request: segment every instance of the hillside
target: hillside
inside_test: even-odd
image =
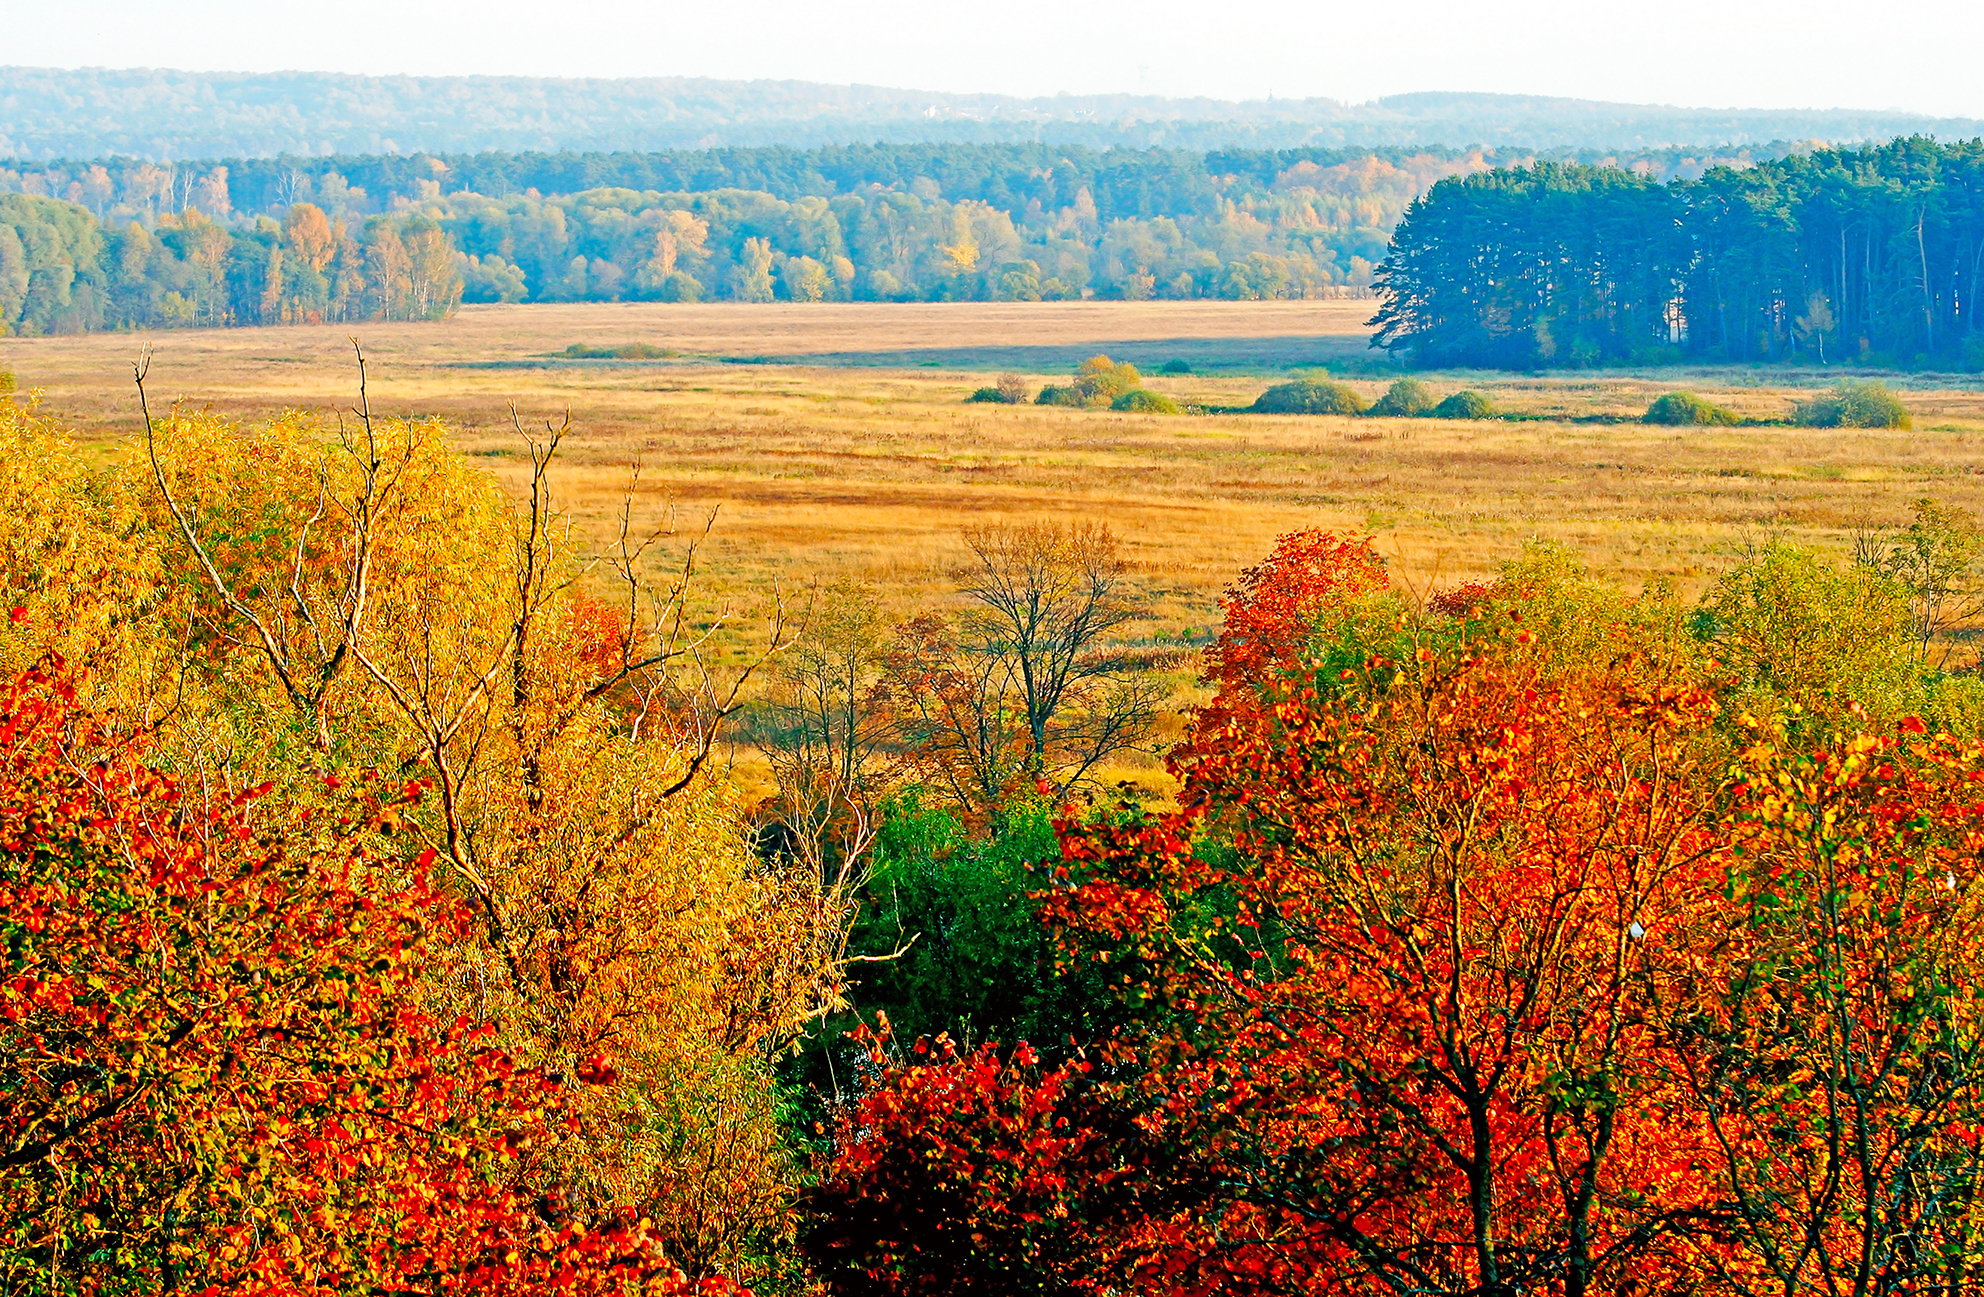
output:
[[[1674,144],[1737,146],[1803,138],[1850,142],[1918,133],[1950,138],[1984,133],[1984,123],[1896,112],[1695,109],[1522,96],[1446,93],[1406,94],[1354,105],[1326,99],[1230,101],[1127,95],[1065,95],[1033,99],[789,81],[725,81],[693,78],[569,79],[510,77],[372,77],[320,72],[204,73],[156,69],[66,69],[0,68],[0,157],[26,161],[123,155],[153,159],[504,150],[629,150],[781,144],[794,146],[911,141],[978,143],[1037,141],[1102,147],[1409,147],[1646,148]]]

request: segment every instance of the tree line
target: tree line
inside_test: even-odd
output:
[[[1917,137],[1865,148],[1814,150],[1666,184],[1616,169],[1546,163],[1442,180],[1407,210],[1376,280],[1381,301],[1375,343],[1432,365],[1467,364],[1522,368],[1695,360],[1984,367],[1978,298],[1984,289],[1984,140],[1950,144]]]
[[[313,204],[294,204],[280,222],[268,217],[232,225],[213,219],[192,203],[153,222],[106,226],[80,205],[38,195],[0,194],[0,333],[73,333],[105,328],[152,328],[441,318],[453,312],[462,296],[461,259],[439,224],[424,216],[378,216],[353,224],[332,220]]]
[[[496,154],[253,159],[179,165],[125,159],[1,169],[0,246],[0,327],[26,332],[203,324],[430,317],[465,301],[708,300],[1038,300],[1065,297],[1299,298],[1365,290],[1407,203],[1439,178],[1528,157],[1476,150],[1093,151],[1032,146],[917,146],[735,149],[669,154]],[[1673,151],[1603,158],[1663,175],[1748,156]]]

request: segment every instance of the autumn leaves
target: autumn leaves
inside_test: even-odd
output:
[[[1720,705],[1739,688],[1715,647],[1642,601],[1606,600],[1583,575],[1535,558],[1431,613],[1383,590],[1383,570],[1367,547],[1316,533],[1289,538],[1236,588],[1209,673],[1220,692],[1173,763],[1185,786],[1183,813],[1063,824],[1063,870],[1046,903],[1065,958],[1108,971],[1129,1025],[1046,1071],[992,1055],[910,1057],[861,1108],[824,1190],[843,1211],[821,1224],[812,1245],[837,1291],[1020,1291],[1558,1293],[1959,1291],[1976,1280],[1973,1206],[1984,1091],[1974,990],[1978,909],[1972,900],[1984,751],[1909,720],[1887,735],[1856,735],[1849,707],[1792,742],[1754,706],[1736,715]],[[926,1193],[950,1193],[951,1214],[934,1223],[908,1214]],[[942,1241],[961,1233],[981,1246],[957,1263]],[[987,1253],[1025,1272],[1024,1282],[988,1270]]]

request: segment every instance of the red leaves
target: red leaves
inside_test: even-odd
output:
[[[1034,1290],[1092,1291],[1092,1277],[1106,1271],[1111,1242],[1101,1202],[1122,1174],[1127,1143],[1093,1128],[1085,1062],[1042,1071],[1032,1051],[1022,1043],[1005,1062],[992,1044],[961,1056],[947,1036],[919,1044],[913,1065],[890,1062],[881,1040],[866,1033],[876,1082],[838,1127],[835,1155],[809,1205],[813,1222],[803,1243],[829,1293],[1000,1294]]]
[[[213,1293],[300,1294],[330,1290],[619,1294],[683,1291],[683,1283],[633,1222],[554,1227],[541,1218],[526,1156],[546,1145],[564,1098],[546,1078],[480,1046],[487,1029],[433,1024],[420,1010],[418,947],[463,921],[459,908],[421,880],[384,896],[355,892],[344,858],[298,861],[252,833],[239,805],[211,815],[181,801],[171,782],[126,757],[79,772],[67,751],[104,740],[64,680],[29,672],[0,694],[0,1063],[0,1212],[30,1249],[8,1255],[16,1280],[55,1260],[63,1283],[83,1292],[165,1285]]]
[[[602,1086],[613,1085],[618,1079],[618,1073],[605,1056],[596,1054],[585,1059],[579,1064],[576,1070],[577,1079],[587,1085]]]
[[[1368,540],[1349,540],[1316,528],[1281,536],[1266,562],[1246,570],[1222,600],[1226,621],[1220,638],[1208,651],[1210,676],[1224,695],[1230,690],[1252,687],[1277,668],[1288,665],[1313,634],[1319,615],[1365,593],[1386,588],[1384,564]]]
[[[1545,680],[1534,665],[1420,647],[1401,662],[1371,664],[1372,683],[1339,697],[1321,697],[1293,674],[1248,684],[1256,700],[1205,718],[1179,763],[1187,804],[1231,835],[1228,846],[1194,851],[1195,816],[1132,828],[1063,826],[1071,881],[1049,906],[1070,943],[1124,971],[1126,997],[1144,1007],[1150,1057],[1166,1059],[1122,1098],[1143,1105],[1211,1191],[1184,1216],[1149,1222],[1140,1281],[1195,1291],[1359,1287],[1371,1282],[1444,1291],[1555,1286],[1582,1267],[1586,1284],[1654,1274],[1666,1211],[1700,1208],[1709,1190],[1698,1168],[1706,1134],[1657,1064],[1656,1008],[1673,934],[1694,930],[1719,881],[1710,833],[1712,784],[1677,755],[1715,713],[1710,699],[1684,690],[1653,697],[1601,680]],[[1650,1183],[1669,1190],[1658,1206],[1632,1196]]]

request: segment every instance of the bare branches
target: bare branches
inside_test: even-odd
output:
[[[321,553],[312,544],[312,533],[330,508],[331,488],[328,471],[318,467],[315,507],[297,528],[283,598],[258,609],[230,583],[202,535],[196,507],[175,496],[160,456],[157,432],[146,389],[152,353],[147,347],[132,367],[144,425],[146,453],[158,494],[227,619],[247,623],[261,654],[288,701],[310,724],[317,749],[328,751],[333,742],[329,714],[331,692],[344,671],[367,607],[376,517],[397,478],[383,479],[367,406],[365,422],[368,457],[359,461],[359,482],[348,514],[352,524],[348,549],[350,557],[328,597],[312,589],[311,560]],[[336,612],[336,626],[328,635],[319,615],[320,601]],[[175,405],[170,424],[178,425],[178,411]],[[360,351],[361,395],[363,390],[363,357]]]

